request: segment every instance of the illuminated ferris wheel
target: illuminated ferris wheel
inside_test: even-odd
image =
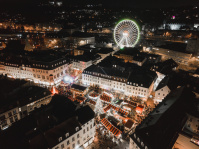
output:
[[[137,43],[139,39],[139,28],[138,26],[134,21],[130,20],[124,20],[120,22],[116,25],[116,26],[114,30],[114,39],[116,43],[120,48],[127,47],[134,47]]]

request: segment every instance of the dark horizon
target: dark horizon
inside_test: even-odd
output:
[[[135,8],[160,8],[177,7],[190,6],[197,5],[199,1],[197,0],[188,0],[190,1],[184,0],[169,0],[165,1],[155,0],[147,1],[149,0],[141,0],[137,1],[127,0],[123,0],[121,3],[121,0],[115,0],[114,3],[112,1],[102,0],[96,2],[92,0],[85,0],[80,2],[79,0],[75,0],[71,1],[67,0],[63,0],[65,6],[67,6],[67,4],[83,5],[90,4],[97,4],[95,3],[101,4],[105,7],[120,8],[118,7]],[[9,7],[18,9],[15,7],[23,7],[28,5],[32,5],[32,6],[36,4],[36,5],[40,3],[41,2],[46,2],[49,0],[16,0],[9,0],[3,1],[5,0],[0,0],[1,4],[0,8],[1,7],[4,8]]]

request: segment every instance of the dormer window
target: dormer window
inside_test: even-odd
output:
[[[141,141],[141,146],[144,147],[144,143],[142,142]]]
[[[76,131],[79,131],[79,127],[76,127]]]
[[[67,133],[65,134],[66,138],[69,137],[69,133]]]
[[[62,141],[62,137],[59,137],[58,141],[59,140],[60,143]]]
[[[137,141],[140,142],[140,140],[141,139],[137,138]]]

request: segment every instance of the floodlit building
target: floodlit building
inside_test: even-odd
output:
[[[2,95],[0,103],[1,103],[0,110],[0,122],[1,120],[0,126],[0,130],[4,130],[11,126],[14,123],[30,114],[33,111],[37,108],[39,108],[43,105],[45,105],[49,104],[52,98],[51,92],[48,90],[44,88],[36,86],[23,86],[27,84],[27,83],[22,86],[16,87],[18,88],[13,88],[13,90],[6,93]],[[5,83],[11,83],[9,84],[16,86],[13,84],[19,82],[17,81],[10,81],[8,80],[5,82],[5,80],[1,81],[1,85],[5,85]],[[2,92],[6,92],[6,90],[2,90]],[[12,86],[8,86],[11,88],[12,88]]]
[[[163,99],[169,94],[171,90],[168,86],[169,77],[167,76],[165,77],[164,78],[161,82],[160,82],[155,91],[154,103],[157,103],[162,102]]]
[[[53,98],[50,104],[34,112],[30,115],[21,120],[16,123],[11,127],[1,133],[0,138],[3,139],[0,144],[0,148],[4,149],[5,148],[28,148],[57,149],[64,148],[68,149],[85,148],[93,142],[95,134],[94,112],[92,110],[89,106],[86,106],[76,109],[77,108],[68,98],[61,96],[57,95],[53,97]],[[12,143],[7,143],[8,138]],[[10,137],[10,131],[13,134]]]
[[[149,71],[142,69],[138,70],[126,71],[117,69],[113,67],[114,68],[108,68],[95,65],[92,65],[83,71],[82,76],[82,80],[83,84],[90,85],[96,85],[102,88],[107,89],[119,91],[124,93],[125,95],[132,96],[147,98],[150,94],[153,88],[153,86],[157,76],[155,72]]]
[[[69,61],[64,58],[50,55],[48,55],[43,57],[38,56],[34,58],[33,57],[28,59],[27,58],[15,56],[9,59],[2,57],[0,61],[1,73],[1,74],[6,75],[11,78],[16,78],[29,80],[39,84],[48,85],[46,86],[53,85],[60,83],[63,78],[64,75],[67,74],[70,63]]]

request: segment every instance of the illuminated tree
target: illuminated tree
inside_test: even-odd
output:
[[[100,96],[97,100],[94,111],[95,111],[96,114],[103,114],[104,113],[103,110],[103,106],[100,98]]]

